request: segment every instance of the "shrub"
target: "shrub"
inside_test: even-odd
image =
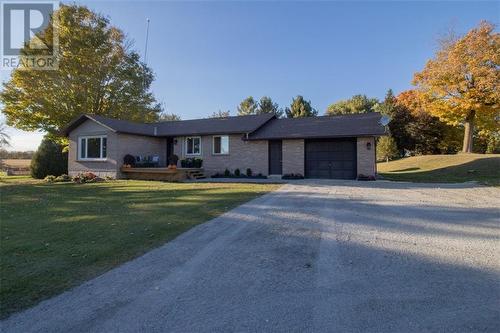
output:
[[[289,173],[291,174],[286,174],[282,176],[282,179],[304,179],[304,176],[302,174],[298,173],[294,174],[295,173]]]
[[[224,172],[224,176],[227,177],[231,176],[231,172],[226,168]]]
[[[246,175],[249,177],[253,176],[252,175],[252,170],[249,168],[247,168],[246,171]]]
[[[57,182],[67,182],[71,181],[71,177],[70,177],[66,174],[64,174],[59,176],[54,180]]]
[[[240,175],[241,174],[239,169],[237,169],[239,168],[235,169],[234,174],[235,176],[239,177]]]
[[[56,177],[63,174],[66,174],[68,169],[68,158],[67,153],[63,153],[63,146],[52,140],[49,137],[45,136],[38,149],[35,153],[31,161],[30,170],[32,178],[43,179],[48,175],[52,175]]]
[[[100,182],[104,181],[104,179],[99,177],[91,172],[84,172],[86,173],[81,173],[73,177],[73,182],[81,184],[86,183]]]
[[[124,156],[123,161],[125,165],[135,166],[136,160],[134,156],[130,154],[128,154]]]
[[[46,182],[47,182],[51,183],[56,181],[56,177],[52,175],[49,175],[45,177],[44,180]]]

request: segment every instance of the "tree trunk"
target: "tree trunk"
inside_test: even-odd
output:
[[[464,134],[463,147],[462,152],[465,153],[470,153],[472,152],[473,140],[474,124],[475,112],[476,111],[473,110],[469,111],[465,119],[464,126]]]

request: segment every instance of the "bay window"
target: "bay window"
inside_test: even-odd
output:
[[[80,137],[78,143],[79,144],[78,149],[78,155],[80,160],[102,160],[106,159],[107,153],[107,136],[87,136],[85,137]]]

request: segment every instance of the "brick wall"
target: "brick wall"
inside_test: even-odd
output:
[[[227,167],[232,173],[237,167],[244,174],[249,167],[254,174],[262,173],[264,175],[268,175],[268,146],[267,141],[246,141],[242,140],[243,134],[229,135],[229,155],[214,155],[212,145],[213,136],[201,136],[202,145],[201,156],[186,156],[185,151],[185,137],[176,137],[177,144],[174,144],[174,152],[181,159],[188,157],[197,157],[203,159],[203,167],[206,175],[209,176],[218,172],[222,174]]]
[[[101,177],[108,176],[113,177],[117,176],[118,167],[116,158],[117,134],[103,126],[98,124],[93,121],[87,120],[71,132],[69,136],[68,170],[68,175],[73,176],[82,172],[92,172]],[[92,136],[95,135],[107,135],[107,159],[104,161],[83,161],[78,159],[78,137],[83,136]]]
[[[115,149],[115,155],[117,159],[118,170],[122,165],[124,156],[128,154],[135,156],[142,156],[142,157],[158,155],[160,158],[159,166],[165,167],[167,165],[166,160],[166,138],[159,138],[144,136],[126,134],[118,133],[117,138],[118,144],[114,145]],[[120,173],[118,177],[124,177]]]
[[[302,175],[306,174],[305,173],[304,168],[304,140],[300,139],[300,140],[282,140],[283,165],[283,169],[282,173],[285,174],[298,173]]]
[[[358,175],[361,174],[367,176],[375,176],[376,172],[376,166],[375,164],[376,158],[375,139],[372,137],[357,137],[357,171]],[[369,151],[367,148],[367,143],[371,143],[371,148]]]
[[[82,172],[92,172],[102,177],[107,176],[119,178],[123,176],[118,172],[123,163],[123,157],[128,154],[144,156],[153,155],[160,155],[160,166],[166,166],[166,140],[163,138],[158,138],[126,134],[116,133],[90,120],[87,120],[70,133],[69,138],[68,173],[71,177]],[[79,136],[92,136],[95,135],[107,135],[107,157],[105,161],[86,161],[78,160],[78,150],[77,145]]]

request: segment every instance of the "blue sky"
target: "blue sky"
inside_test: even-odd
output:
[[[330,103],[360,93],[382,99],[387,89],[392,88],[396,93],[411,88],[411,80],[414,72],[420,70],[435,51],[437,38],[452,28],[459,33],[464,33],[484,19],[498,24],[500,13],[500,3],[493,1],[442,1],[338,2],[248,2],[85,1],[80,2],[109,17],[112,24],[120,28],[135,42],[134,48],[143,55],[147,17],[151,20],[148,53],[148,64],[156,74],[153,90],[157,99],[164,104],[166,111],[178,114],[184,119],[204,117],[218,110],[230,110],[234,115],[237,106],[242,99],[250,95],[259,98],[264,95],[270,96],[283,107],[290,104],[292,97],[301,94],[322,114]],[[13,131],[16,135],[13,148],[35,148],[40,136]]]

